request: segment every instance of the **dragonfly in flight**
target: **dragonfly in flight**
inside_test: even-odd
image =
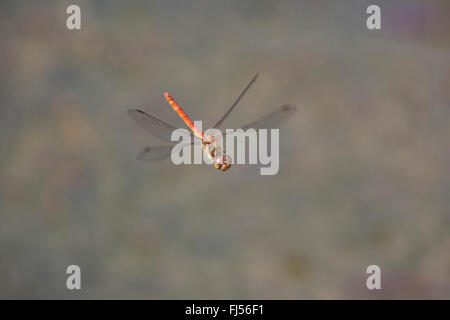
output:
[[[148,147],[141,151],[137,157],[138,160],[153,162],[163,160],[169,157],[174,147],[174,143],[171,139],[172,131],[179,129],[139,109],[130,109],[126,112],[139,126],[148,131],[153,135],[167,142],[173,142],[169,145],[156,146]],[[206,135],[194,125],[194,123],[183,110],[168,92],[164,93],[166,99],[170,105],[191,130],[192,134],[195,138],[193,142],[185,144],[182,148],[190,146],[197,142],[200,142],[204,151],[218,170],[225,171],[231,167],[232,161],[231,159],[222,148],[219,141],[212,135]],[[288,105],[284,105],[270,113],[263,116],[255,121],[241,127],[244,131],[251,128],[256,129],[264,128],[268,129],[277,126],[281,121],[290,117],[296,110],[295,106]],[[250,81],[227,111],[214,126],[213,129],[218,129],[236,106],[248,90],[256,80],[259,74],[258,72]]]

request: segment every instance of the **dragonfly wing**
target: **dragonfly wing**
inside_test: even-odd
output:
[[[163,146],[157,146],[147,147],[140,152],[137,157],[137,160],[149,162],[155,162],[163,160],[169,157],[171,153],[172,147],[173,149],[174,145],[167,145]]]
[[[195,141],[197,142],[187,143],[183,145],[169,145],[157,146],[147,147],[140,152],[137,157],[137,160],[148,162],[156,162],[161,161],[166,159],[170,156],[172,152],[177,152],[186,147],[200,142]]]
[[[172,132],[178,128],[175,127],[149,114],[148,114],[141,110],[137,109],[129,109],[127,112],[130,117],[141,127],[149,132],[155,136],[163,140],[168,142],[172,142],[171,137]]]
[[[258,129],[262,128],[269,129],[275,128],[283,121],[293,115],[296,111],[296,107],[289,105],[284,105],[276,110],[264,116],[257,120],[246,125],[241,127],[241,129],[246,130],[250,128]]]
[[[213,128],[218,129],[223,122],[228,116],[231,112],[236,106],[251,86],[256,80],[259,75],[259,73],[256,73],[255,75],[241,93],[235,101],[220,120],[219,120]]]

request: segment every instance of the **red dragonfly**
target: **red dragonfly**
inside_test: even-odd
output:
[[[140,126],[155,136],[167,142],[172,142],[172,145],[154,146],[145,148],[137,157],[138,160],[153,162],[163,160],[169,157],[174,146],[171,136],[172,132],[177,128],[139,109],[129,109],[127,112],[132,119]],[[212,135],[208,136],[196,127],[193,122],[178,104],[171,95],[166,92],[165,95],[166,99],[171,106],[192,131],[194,139],[192,143],[184,144],[181,148],[192,146],[195,142],[200,142],[204,151],[212,161],[216,169],[223,171],[229,169],[232,163],[231,159],[222,148],[218,140]],[[295,107],[289,105],[285,105],[274,111],[264,116],[255,121],[241,127],[244,130],[251,128],[257,129],[262,128],[272,128],[291,115],[296,111]],[[216,124],[212,129],[218,129],[231,112],[236,106],[251,86],[256,80],[259,74],[258,72],[251,80],[228,110]]]

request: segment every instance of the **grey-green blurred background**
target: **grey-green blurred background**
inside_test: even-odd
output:
[[[444,1],[189,1],[2,1],[0,5],[0,298],[138,298],[159,299],[236,298],[311,299],[360,298],[450,298],[450,183],[449,174],[450,106],[450,4]],[[163,91],[172,93],[192,118],[204,120],[206,128],[214,124],[257,70],[261,77],[224,124],[228,128],[236,127],[289,102],[299,109],[280,129],[280,172],[274,176],[260,176],[258,167],[235,166],[223,174],[208,166],[174,166],[170,161],[154,164],[136,162],[135,156],[143,147],[162,143],[137,126],[126,114],[127,108],[140,108],[178,126],[184,125],[163,98]],[[82,267],[82,291],[67,291],[65,270],[72,263]],[[82,30],[69,32],[66,27],[66,7],[71,4],[81,5]],[[366,8],[370,3],[381,5],[382,30],[366,30]],[[373,263],[382,267],[382,291],[366,289],[366,268]]]

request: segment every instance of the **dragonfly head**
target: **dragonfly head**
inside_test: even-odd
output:
[[[215,158],[214,163],[215,168],[219,170],[224,171],[228,170],[231,166],[231,161],[232,163],[230,156],[223,154],[222,156]]]

